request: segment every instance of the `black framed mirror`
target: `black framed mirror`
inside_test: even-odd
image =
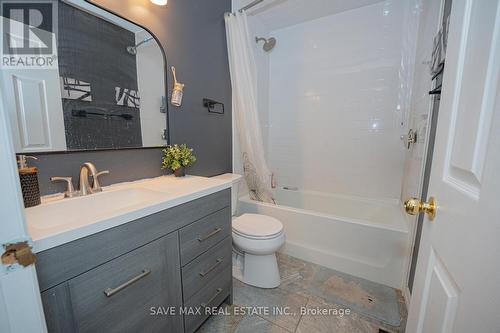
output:
[[[31,153],[160,147],[168,144],[168,109],[166,65],[166,53],[155,37],[147,29],[91,3],[85,0],[56,0],[56,21],[52,33],[55,46],[56,63],[53,67],[41,69],[11,68],[3,70],[2,89],[5,95],[14,97],[7,100],[16,153]]]

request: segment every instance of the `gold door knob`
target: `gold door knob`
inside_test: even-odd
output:
[[[404,205],[406,212],[410,215],[416,215],[422,212],[428,215],[428,219],[432,220],[435,218],[436,214],[437,207],[435,199],[432,197],[430,197],[428,202],[423,202],[415,197],[405,201]]]

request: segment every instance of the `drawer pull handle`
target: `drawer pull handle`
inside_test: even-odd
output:
[[[209,268],[209,269],[204,272],[201,272],[199,273],[201,277],[205,277],[206,275],[212,271],[219,265],[223,262],[223,258],[218,258],[215,264]]]
[[[216,228],[216,229],[209,233],[204,236],[203,236],[199,238],[198,239],[199,242],[202,242],[210,238],[218,233],[222,231],[222,229],[220,228]]]
[[[217,296],[221,293],[223,289],[222,288],[218,288],[217,290],[216,288],[216,294],[210,298],[207,302],[208,303],[202,303],[201,306],[202,307],[204,308],[217,298]]]
[[[110,297],[122,290],[128,287],[134,283],[145,277],[151,273],[151,271],[149,270],[142,270],[142,273],[115,288],[109,288],[105,289],[104,294],[108,297]]]

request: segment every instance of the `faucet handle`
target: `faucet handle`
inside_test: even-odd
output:
[[[64,191],[64,197],[69,198],[80,195],[79,194],[79,193],[74,190],[74,187],[72,181],[72,177],[51,177],[50,180],[54,182],[57,181],[66,181],[67,183],[67,189],[65,193]]]
[[[105,174],[109,174],[110,173],[109,170],[106,170],[99,172],[94,175],[93,176],[92,174],[93,178],[92,192],[102,192],[102,189],[100,184],[98,180],[98,177]]]
[[[101,171],[97,173],[94,177],[97,177],[105,174],[109,174],[111,172],[108,170],[103,170],[105,171]]]

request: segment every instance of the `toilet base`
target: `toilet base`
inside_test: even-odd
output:
[[[261,288],[277,288],[280,284],[280,275],[275,254],[263,255],[254,255],[246,253],[242,254],[237,252],[233,252],[233,277],[246,284]]]

